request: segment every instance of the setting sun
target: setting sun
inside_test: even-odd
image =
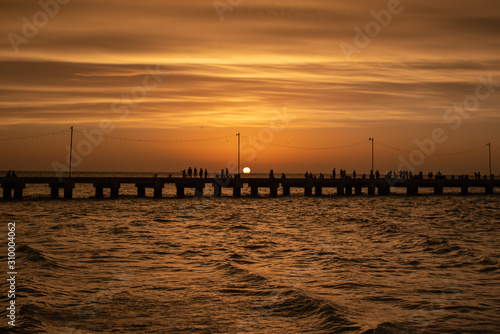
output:
[[[243,173],[247,174],[251,172],[251,169],[249,167],[245,167],[244,169],[243,167]]]

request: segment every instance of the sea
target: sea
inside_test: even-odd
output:
[[[94,199],[92,185],[76,186],[73,200],[51,199],[48,185],[27,186],[23,201],[0,201],[3,265],[0,303],[1,333],[338,333],[389,334],[398,333],[500,333],[500,196],[475,193],[468,196],[452,193],[411,196],[396,192],[388,196],[339,196],[326,192],[324,197],[305,197],[299,189],[287,197],[271,198],[263,189],[260,198],[252,198],[245,189],[241,198],[232,198],[229,191],[215,199],[208,184],[203,198],[195,198],[191,192],[183,199],[175,199],[175,188],[169,186],[164,191],[164,198],[137,198],[135,188],[122,186],[119,199]],[[15,222],[15,326],[8,325],[9,313],[7,252],[9,222]],[[80,176],[122,176],[126,174],[85,173]],[[139,173],[126,176],[152,176]]]

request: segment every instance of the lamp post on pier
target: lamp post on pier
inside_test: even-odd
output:
[[[373,173],[374,171],[374,138],[369,138],[369,139],[372,143],[372,160],[371,169]]]
[[[70,179],[71,175],[71,171],[72,157],[72,150],[73,134],[73,126],[70,127],[71,132],[70,143],[70,149],[69,166],[69,171],[68,176]]]
[[[237,174],[239,178],[240,176],[240,133],[235,134],[238,136],[238,169]]]
[[[489,175],[490,177],[492,173],[491,162],[491,143],[487,143],[489,144],[485,144],[489,147]]]

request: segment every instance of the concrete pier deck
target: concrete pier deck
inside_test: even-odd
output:
[[[54,177],[18,177],[12,178],[2,177],[0,181],[3,196],[2,200],[17,199],[22,199],[25,187],[34,184],[46,184],[51,197],[58,198],[62,188],[64,198],[69,199],[73,198],[73,190],[77,184],[92,184],[95,189],[95,198],[104,198],[104,192],[109,190],[110,198],[119,198],[120,187],[124,184],[133,184],[137,189],[137,197],[145,197],[147,187],[153,189],[155,198],[162,198],[165,185],[172,184],[176,187],[176,196],[180,198],[185,197],[185,189],[190,188],[195,190],[195,196],[203,196],[207,184],[211,186],[215,197],[221,196],[223,188],[231,188],[235,197],[241,196],[242,187],[249,187],[252,196],[259,196],[259,191],[265,189],[265,193],[272,197],[277,197],[280,189],[283,196],[291,195],[291,188],[302,188],[305,196],[322,196],[324,188],[335,188],[338,196],[361,195],[365,188],[368,195],[385,195],[390,194],[392,188],[406,188],[407,195],[417,195],[420,188],[431,188],[436,195],[443,194],[445,188],[453,188],[460,189],[461,194],[465,195],[469,194],[469,188],[483,188],[485,194],[495,194],[495,188],[500,188],[500,180],[488,179],[475,180],[469,179],[365,179],[341,178],[333,179],[321,178],[315,179],[305,178],[205,178],[147,177],[66,177],[62,178]]]

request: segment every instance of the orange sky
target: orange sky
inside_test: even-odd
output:
[[[46,0],[45,10],[35,1],[2,1],[0,36],[0,139],[66,130],[72,125],[78,130],[98,129],[100,120],[108,119],[114,128],[109,136],[144,139],[172,140],[229,136],[239,132],[247,136],[272,135],[268,145],[257,146],[243,141],[242,164],[258,171],[270,170],[328,172],[334,167],[368,172],[371,164],[369,136],[376,140],[376,169],[397,171],[403,158],[410,159],[410,153],[389,149],[378,142],[409,151],[420,149],[414,141],[428,139],[435,128],[442,128],[447,138],[441,143],[436,143],[434,152],[413,167],[417,170],[440,170],[452,173],[488,170],[486,142],[493,143],[493,171],[500,172],[500,133],[499,129],[500,81],[500,2],[491,0],[467,1],[397,1],[277,0],[244,0],[222,14],[223,20],[211,1],[159,1],[97,0],[67,1]],[[218,171],[236,157],[236,137],[229,140],[175,144],[130,142],[107,138],[92,148],[92,153],[82,158],[76,169],[83,171],[176,171],[191,165]],[[36,140],[0,141],[0,170],[52,170],[54,161],[64,163],[70,133]],[[365,144],[345,149],[301,150],[274,146],[328,147],[364,142]],[[454,106],[475,100],[480,102],[467,113],[446,112]],[[493,85],[479,88],[481,99],[477,99],[478,77],[493,81]],[[445,156],[438,154],[463,151],[480,146],[484,148],[470,153]],[[75,145],[86,139],[79,131],[75,136]],[[36,33],[28,29],[26,24],[38,24]],[[358,28],[368,37],[356,37]],[[346,55],[346,47],[357,51]],[[239,2],[222,0],[226,4]]]

